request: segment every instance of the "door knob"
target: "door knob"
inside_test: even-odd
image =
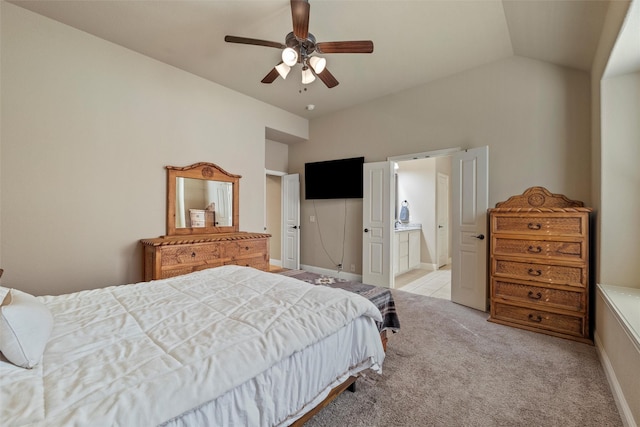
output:
[[[480,240],[484,240],[485,236],[482,234],[478,234],[480,235],[474,236],[474,237]]]
[[[298,229],[298,226],[296,225],[295,225],[290,228],[297,229]]]
[[[369,232],[369,230],[370,229],[366,228],[364,230],[365,233]]]
[[[438,228],[443,228],[443,226],[442,225],[438,225]]]

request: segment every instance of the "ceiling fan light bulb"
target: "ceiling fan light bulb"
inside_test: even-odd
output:
[[[313,56],[309,58],[309,63],[310,65],[317,74],[321,73],[324,70],[326,66],[326,59],[321,57]]]
[[[302,71],[302,84],[308,84],[312,83],[315,79],[315,77],[312,71],[307,67],[305,67]]]
[[[286,78],[291,69],[291,67],[284,63],[280,63],[275,67],[278,72],[283,79],[287,79]]]
[[[298,53],[292,48],[288,47],[283,50],[282,55],[282,61],[287,65],[290,67],[296,64],[298,59]]]

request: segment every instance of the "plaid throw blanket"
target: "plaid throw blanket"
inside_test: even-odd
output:
[[[396,311],[394,300],[390,290],[386,288],[369,285],[358,282],[323,275],[300,270],[287,270],[277,273],[279,274],[298,279],[313,284],[339,288],[356,293],[370,300],[381,312],[383,319],[382,323],[376,322],[379,330],[381,331],[389,329],[395,332],[400,329],[400,323]]]

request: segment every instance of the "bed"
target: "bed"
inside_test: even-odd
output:
[[[33,298],[52,313],[53,326],[40,362],[28,370],[0,358],[0,420],[8,426],[75,425],[108,426],[121,425],[211,426],[218,425],[278,426],[291,425],[366,370],[381,372],[384,354],[376,322],[383,321],[380,312],[368,299],[347,291],[307,284],[295,279],[250,268],[229,265],[167,279],[79,292],[74,294]]]
[[[388,330],[394,333],[400,330],[400,322],[396,311],[395,302],[390,289],[366,284],[337,277],[300,270],[291,269],[278,272],[278,274],[304,281],[310,284],[342,289],[355,293],[364,297],[371,301],[380,311],[382,318],[382,322],[376,322],[379,330],[384,349],[386,351],[388,336]]]

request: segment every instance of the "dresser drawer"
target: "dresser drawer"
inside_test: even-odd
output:
[[[550,257],[554,258],[581,261],[586,260],[586,256],[585,241],[570,241],[536,240],[502,238],[501,235],[493,235],[493,254],[523,256],[538,258],[546,258]]]
[[[163,268],[168,267],[187,264],[201,264],[211,262],[220,258],[222,254],[223,246],[217,243],[210,243],[206,244],[180,245],[160,247]]]
[[[182,275],[210,268],[218,267],[224,265],[223,260],[215,260],[207,263],[186,265],[181,265],[170,267],[162,267],[161,272],[160,278],[163,279]]]
[[[586,303],[586,296],[584,292],[548,288],[519,283],[512,281],[506,281],[498,279],[492,279],[492,299],[496,298],[513,301],[558,308],[580,312],[584,312]]]
[[[511,322],[528,327],[548,330],[556,332],[578,336],[585,336],[585,332],[583,318],[545,311],[509,305],[496,302],[492,302],[492,308],[493,318],[504,321]]]
[[[586,218],[584,215],[532,214],[523,215],[513,214],[503,214],[497,213],[492,216],[491,232],[496,233],[510,233],[515,234],[528,233],[540,235],[569,235],[582,236],[586,234],[588,225]]]
[[[266,253],[267,249],[267,244],[266,240],[239,240],[237,241],[227,242],[224,249],[223,254],[223,258],[232,258],[252,254],[262,254]]]
[[[268,260],[266,260],[264,254],[258,254],[254,255],[251,255],[229,259],[224,260],[224,265],[236,265],[256,268],[257,269],[266,270],[268,266]]]
[[[586,287],[587,281],[586,267],[583,265],[573,265],[553,264],[548,262],[540,263],[493,258],[492,263],[492,275],[498,276],[556,284],[561,284],[580,287]]]

